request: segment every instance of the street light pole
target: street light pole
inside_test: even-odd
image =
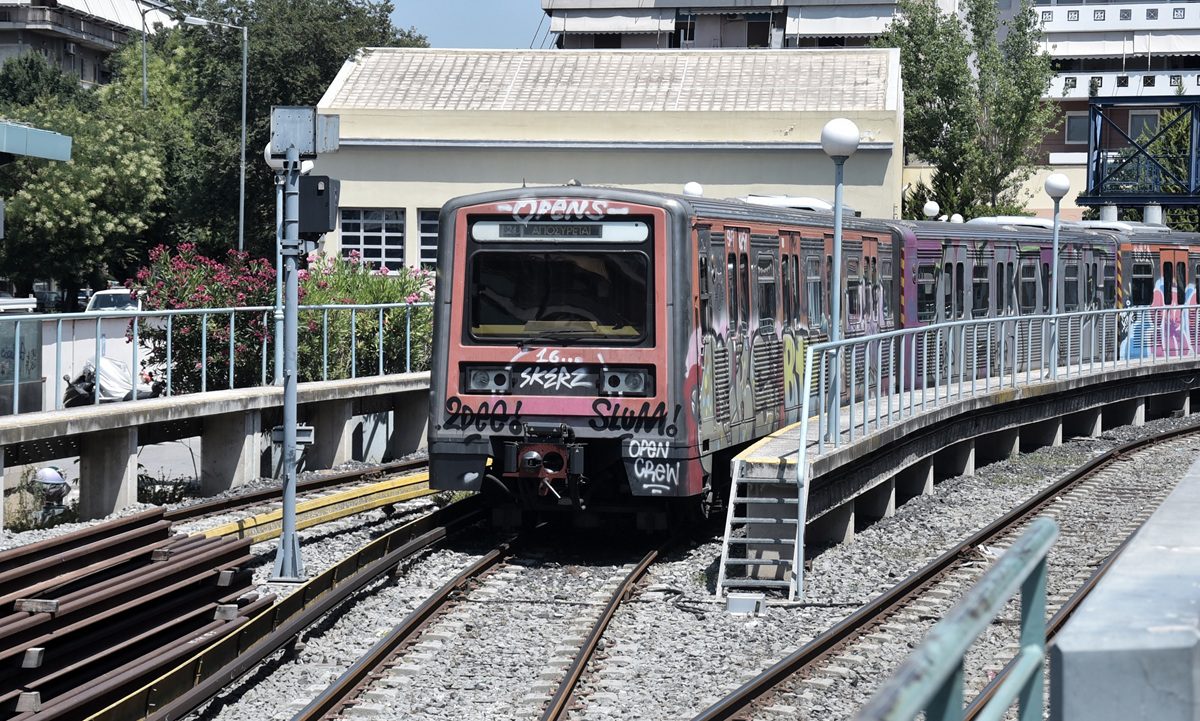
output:
[[[217,26],[232,29],[242,30],[242,75],[241,98],[241,128],[240,171],[238,222],[238,251],[244,251],[245,176],[246,156],[246,125],[248,54],[248,27],[211,20],[193,16],[186,16],[182,19],[184,24],[199,26]]]
[[[1052,246],[1052,262],[1050,276],[1050,311],[1053,316],[1052,331],[1052,339],[1051,378],[1057,378],[1058,356],[1058,325],[1059,305],[1058,292],[1059,270],[1059,239],[1060,217],[1060,202],[1070,189],[1070,181],[1066,176],[1060,173],[1054,173],[1047,177],[1044,183],[1044,189],[1053,201]]]
[[[858,127],[850,120],[843,118],[836,118],[826,123],[821,132],[821,144],[824,151],[835,164],[834,229],[831,288],[831,317],[830,340],[834,342],[841,340],[842,252],[843,181],[845,161],[857,150],[860,136]],[[841,390],[840,376],[841,364],[841,348],[835,350],[835,361],[831,373],[831,386],[828,396],[831,407],[829,428],[835,439],[840,432],[840,412]]]

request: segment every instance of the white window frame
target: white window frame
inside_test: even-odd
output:
[[[340,208],[340,256],[348,259],[353,251],[358,251],[364,265],[378,269],[381,264],[391,268],[399,268],[405,264],[405,208]]]
[[[1140,133],[1136,134],[1133,131],[1135,117],[1139,117],[1148,118],[1152,117],[1155,129],[1157,130],[1160,118],[1160,114],[1158,110],[1131,110],[1129,113],[1129,124],[1127,130],[1131,139],[1137,140]]]
[[[436,268],[437,260],[439,224],[439,216],[440,210],[436,208],[420,208],[418,213],[419,247],[420,254],[419,259],[420,268],[431,269]]]
[[[1069,111],[1065,113],[1064,128],[1064,143],[1070,145],[1086,145],[1088,141],[1087,136],[1088,111]],[[1085,130],[1083,140],[1072,140],[1070,136],[1070,121],[1074,118],[1082,118],[1085,125]]]

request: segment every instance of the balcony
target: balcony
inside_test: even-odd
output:
[[[1200,66],[1195,70],[1177,70],[1142,72],[1084,72],[1059,74],[1052,81],[1047,97],[1051,99],[1062,99],[1085,100],[1091,97],[1134,97],[1174,95],[1181,86],[1184,93],[1190,95],[1200,92]]]
[[[1035,11],[1039,17],[1044,30],[1049,39],[1060,33],[1154,31],[1168,34],[1200,29],[1200,3],[1153,3],[1137,4],[1121,3],[1121,4],[1035,6]]]
[[[127,32],[79,17],[68,9],[56,8],[19,6],[0,9],[0,29],[39,30],[59,35],[92,48],[106,52],[114,52],[127,38]]]

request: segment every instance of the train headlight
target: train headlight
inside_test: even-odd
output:
[[[499,367],[477,367],[466,370],[466,391],[477,393],[504,393],[510,390],[511,375],[508,369]]]
[[[601,376],[602,393],[609,395],[648,396],[653,394],[652,378],[649,372],[643,369],[606,369]]]

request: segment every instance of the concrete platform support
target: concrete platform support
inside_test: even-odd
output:
[[[1180,484],[1140,530],[1058,636],[1051,652],[1051,718],[1060,721],[1194,721],[1200,708],[1200,605],[1196,604],[1195,590],[1200,584],[1200,538],[1195,531],[1195,520],[1200,514],[1200,461],[1191,465]]]
[[[893,516],[896,508],[896,482],[894,478],[886,481],[859,496],[855,500],[855,516],[859,529],[871,522]]]
[[[896,487],[897,502],[902,503],[914,497],[931,494],[934,489],[934,471],[932,459],[923,459],[898,474],[895,479]]]
[[[1101,408],[1097,408],[1069,415],[1063,418],[1063,436],[1067,438],[1079,437],[1092,438],[1099,436],[1103,432],[1102,413]]]
[[[807,546],[835,545],[851,541],[855,531],[855,505],[852,501],[831,510],[808,525],[805,536]]]
[[[975,469],[975,442],[972,438],[945,449],[934,456],[934,474],[937,479],[951,478],[961,476],[973,476]]]
[[[1056,418],[1029,424],[1021,428],[1020,446],[1022,452],[1029,452],[1046,446],[1061,446],[1063,437],[1063,421]]]
[[[201,491],[203,495],[210,496],[232,488],[250,483],[260,476],[261,415],[256,410],[209,417],[205,419],[201,439]]]
[[[309,468],[324,469],[333,467],[353,459],[353,444],[357,421],[353,414],[353,400],[333,400],[315,404],[309,415],[310,421],[315,430],[315,442],[306,452]]]
[[[1172,393],[1155,396],[1148,401],[1147,415],[1148,419],[1164,418],[1190,414],[1190,391],[1181,391],[1176,393]]]
[[[1126,401],[1110,404],[1103,408],[1103,428],[1106,430],[1120,426],[1131,425],[1137,426],[1144,425],[1146,416],[1146,406],[1145,399],[1134,399]]]
[[[1014,428],[996,432],[976,440],[976,465],[980,466],[995,462],[1007,460],[1019,454],[1020,450],[1020,432],[1018,428]]]
[[[426,448],[429,411],[429,393],[424,393],[408,393],[397,396],[393,409],[393,430],[389,445],[389,452],[394,459],[414,451]]]
[[[80,448],[79,514],[85,520],[100,518],[137,501],[137,427],[126,428],[92,433],[84,436]]]

